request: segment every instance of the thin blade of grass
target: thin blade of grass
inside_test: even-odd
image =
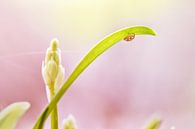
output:
[[[137,27],[132,27],[123,29],[116,32],[108,36],[97,44],[94,48],[92,48],[89,52],[80,62],[69,77],[66,81],[53,99],[46,107],[39,117],[36,123],[33,128],[34,129],[42,129],[44,124],[44,123],[55,106],[62,97],[67,90],[71,85],[84,70],[100,55],[108,49],[118,42],[122,40],[130,34],[141,35],[155,35],[155,32],[151,29],[147,27],[141,26],[135,26]]]

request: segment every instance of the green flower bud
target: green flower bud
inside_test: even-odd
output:
[[[69,115],[66,120],[65,118],[63,121],[63,129],[77,129],[76,123],[74,117],[71,115]]]
[[[51,100],[51,96],[54,96],[57,92],[62,84],[64,79],[64,69],[61,64],[61,56],[60,51],[58,47],[58,40],[54,39],[53,41],[52,39],[50,46],[47,50],[46,54],[45,59],[42,64],[42,74],[46,87],[48,100]]]
[[[160,120],[162,119],[156,118],[155,118],[151,120],[144,129],[158,129],[162,121]]]
[[[60,42],[56,39],[53,39],[51,42],[51,46],[50,44],[52,51],[57,51],[58,47],[58,42]]]

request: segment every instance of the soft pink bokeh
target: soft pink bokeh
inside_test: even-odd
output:
[[[155,37],[148,36],[138,37],[130,43],[123,41],[118,44],[97,59],[80,77],[72,86],[68,91],[59,104],[60,120],[61,125],[63,119],[70,113],[75,116],[79,129],[136,129],[141,128],[149,117],[154,114],[159,114],[163,119],[162,129],[167,129],[173,125],[178,129],[194,129],[195,125],[194,121],[195,117],[195,38],[195,17],[194,0],[181,0],[177,1],[171,0],[162,10],[155,13],[138,15],[132,19],[122,15],[117,16],[117,12],[120,13],[120,9],[116,8],[110,8],[110,14],[103,11],[99,15],[106,15],[99,25],[103,28],[86,33],[84,27],[79,31],[74,28],[73,24],[78,25],[80,23],[73,19],[74,23],[71,23],[71,16],[66,13],[58,14],[55,10],[57,5],[53,5],[49,2],[42,0],[34,2],[19,0],[5,0],[0,2],[0,66],[1,70],[0,75],[0,107],[1,109],[11,103],[18,101],[29,101],[32,107],[20,122],[16,129],[30,129],[43,108],[47,103],[44,84],[41,75],[41,63],[44,58],[44,53],[49,45],[50,40],[55,37],[59,39],[62,52],[62,62],[66,70],[66,77],[70,74],[78,62],[91,47],[98,41],[108,34],[124,27],[136,25],[144,25],[152,27],[159,34]],[[55,21],[56,16],[61,17],[67,21],[63,25],[58,25],[59,21]],[[90,22],[88,30],[93,30],[94,22]],[[71,14],[78,15],[83,15],[78,12],[74,12],[74,7]],[[86,8],[77,5],[81,10]],[[49,123],[47,123],[45,128],[49,128]],[[91,18],[86,18],[87,22]],[[94,18],[98,17],[94,14]],[[130,17],[132,12],[129,12]],[[73,4],[69,9],[75,5]]]

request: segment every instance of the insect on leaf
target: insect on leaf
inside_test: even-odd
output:
[[[39,117],[33,129],[42,129],[45,122],[51,112],[62,97],[67,90],[71,85],[84,70],[100,55],[115,44],[120,41],[127,37],[131,34],[136,35],[155,35],[155,32],[151,29],[147,27],[141,26],[136,26],[134,27],[126,28],[118,31],[108,36],[101,41],[93,48],[92,48],[80,62],[69,77],[66,81],[53,99],[46,107]],[[126,39],[128,40],[132,39],[130,38],[131,39]]]

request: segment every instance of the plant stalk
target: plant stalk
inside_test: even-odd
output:
[[[58,129],[58,112],[57,105],[53,110],[51,114],[51,129]]]
[[[58,109],[57,104],[51,113],[51,129],[58,129]],[[50,88],[50,102],[52,100],[55,95],[53,88],[52,91]]]

